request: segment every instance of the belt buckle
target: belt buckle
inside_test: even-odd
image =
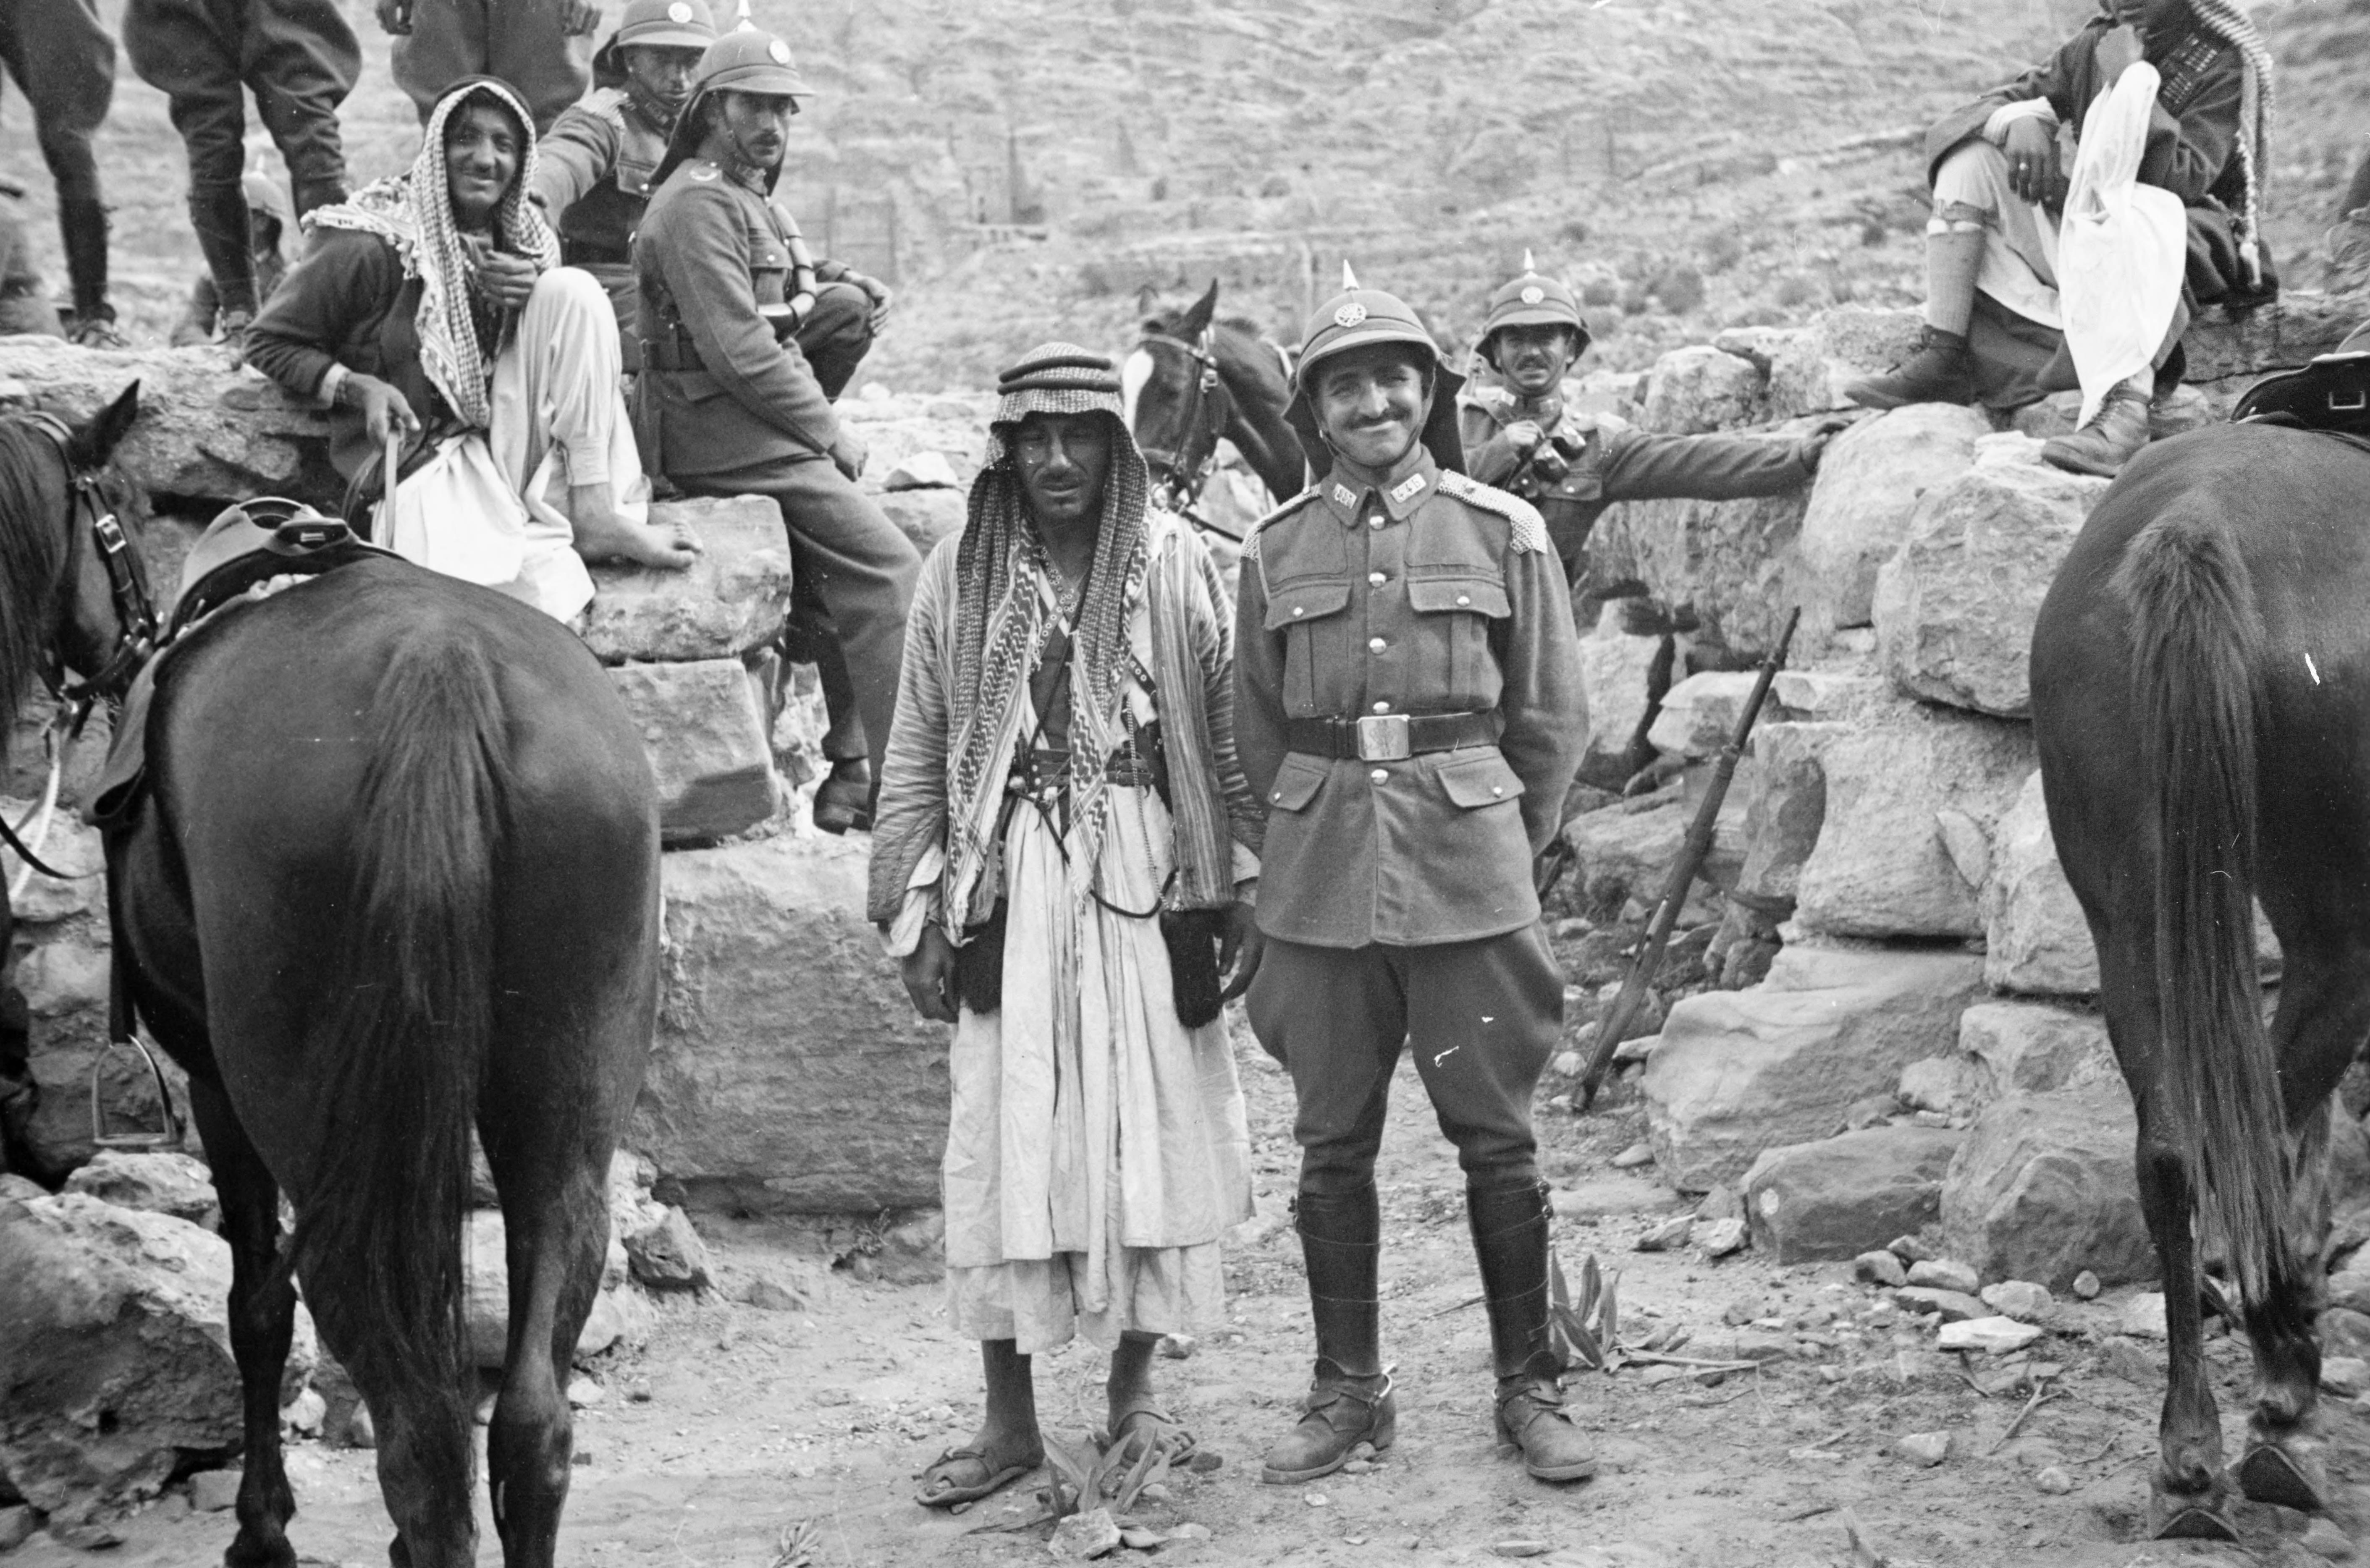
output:
[[[1357,719],[1358,754],[1361,761],[1386,761],[1408,760],[1412,755],[1409,715],[1402,714],[1361,716]]]

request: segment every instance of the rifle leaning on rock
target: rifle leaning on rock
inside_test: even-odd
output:
[[[1624,980],[1612,1011],[1599,1025],[1575,1098],[1579,1109],[1589,1108],[1627,1029],[1642,1006],[1666,951],[1669,937],[1691,886],[1712,845],[1719,814],[1736,769],[1778,671],[1782,668],[1801,614],[1799,607],[1790,612],[1777,645],[1760,666],[1756,681],[1731,737],[1719,754],[1716,767],[1650,923],[1646,940]]]

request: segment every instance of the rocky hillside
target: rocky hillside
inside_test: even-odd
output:
[[[1911,303],[1925,208],[1914,132],[1937,112],[2040,54],[2091,8],[2089,0],[752,0],[754,19],[794,39],[818,87],[786,188],[809,232],[868,267],[895,266],[906,303],[869,372],[903,391],[982,383],[1000,356],[1053,332],[1116,345],[1131,336],[1140,293],[1225,281],[1227,303],[1287,337],[1344,257],[1420,301],[1451,334],[1471,331],[1489,284],[1528,247],[1586,287],[1604,364],[1630,369],[1730,325],[1799,322],[1832,303]],[[2310,255],[2370,122],[2359,74],[2370,52],[2370,0],[2275,0],[2259,12],[2285,66],[2273,234],[2293,282],[2318,280]],[[117,219],[118,291],[141,338],[168,330],[197,263],[182,205],[182,159],[161,98],[126,66],[100,149]],[[359,175],[389,173],[410,156],[417,134],[365,0],[340,0],[365,44],[366,75],[345,109],[349,145]],[[35,232],[56,274],[49,192],[21,97],[0,100],[0,171],[30,184]],[[120,27],[123,0],[101,0],[102,14]]]

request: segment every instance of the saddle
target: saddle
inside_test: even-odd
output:
[[[2320,432],[2370,441],[2370,326],[2348,337],[2335,351],[2318,357],[2299,370],[2270,375],[2250,385],[2232,412],[2233,422],[2250,421]]]
[[[117,715],[109,755],[84,812],[86,821],[110,835],[126,830],[135,818],[145,792],[147,715],[160,670],[190,631],[278,579],[316,577],[371,556],[392,556],[392,553],[359,539],[346,523],[284,498],[263,498],[222,512],[194,546],[183,566],[180,591],[155,653],[134,680]]]

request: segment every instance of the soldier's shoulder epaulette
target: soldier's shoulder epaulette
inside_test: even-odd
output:
[[[1443,470],[1435,486],[1439,493],[1506,518],[1512,526],[1510,547],[1517,552],[1547,552],[1553,549],[1542,516],[1530,502],[1453,471]]]
[[[1316,498],[1320,492],[1321,486],[1313,485],[1257,520],[1246,532],[1241,552],[1243,559],[1258,559],[1260,536],[1267,527],[1294,512]]]

